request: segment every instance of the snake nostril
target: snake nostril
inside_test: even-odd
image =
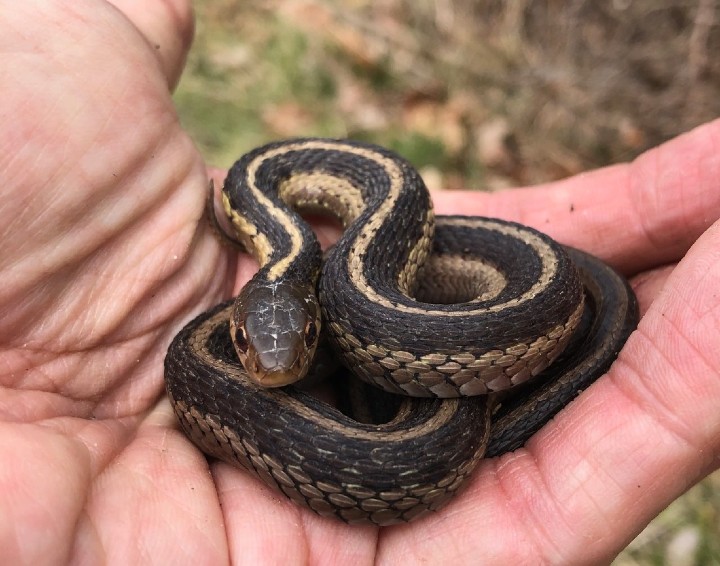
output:
[[[306,326],[305,333],[305,344],[307,348],[311,348],[315,344],[318,334],[317,330],[317,326],[314,321],[309,321]]]

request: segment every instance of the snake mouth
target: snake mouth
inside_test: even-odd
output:
[[[286,349],[278,349],[263,351],[259,351],[251,346],[245,349],[239,348],[236,342],[235,347],[239,360],[246,370],[247,376],[251,381],[264,388],[277,388],[297,382],[305,377],[308,371],[315,348],[308,351],[298,347]]]
[[[289,385],[299,380],[298,372],[291,370],[292,371],[274,370],[276,371],[263,372],[255,374],[249,374],[252,380],[262,387],[265,388],[275,388]]]

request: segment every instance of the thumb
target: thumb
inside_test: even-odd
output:
[[[154,50],[157,58],[171,88],[175,86],[179,79],[192,41],[194,30],[194,19],[191,3],[187,0],[150,0],[143,2],[137,2],[133,0],[111,0],[112,4],[116,6],[135,26]]]

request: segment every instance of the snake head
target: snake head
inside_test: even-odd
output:
[[[230,319],[230,332],[232,341],[239,358],[251,379],[263,387],[279,387],[302,379],[307,373],[317,346],[320,332],[320,308],[313,288],[287,282],[259,282],[251,281],[243,289],[235,301]]]

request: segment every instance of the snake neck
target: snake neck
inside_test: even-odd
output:
[[[351,263],[364,264],[366,254],[376,263],[388,267],[382,274],[389,285],[398,286],[404,294],[411,294],[416,270],[427,254],[433,229],[432,212],[429,194],[421,179],[409,163],[378,147],[351,141],[312,139],[301,139],[268,145],[244,156],[230,170],[223,191],[223,205],[236,230],[239,239],[258,261],[260,268],[256,278],[269,282],[288,280],[295,282],[316,280],[321,260],[320,247],[314,234],[297,212],[318,212],[334,216],[346,229],[331,254],[351,252]],[[379,231],[389,234],[381,247],[367,244],[376,240],[375,234]]]
[[[317,279],[321,262],[321,248],[313,232],[297,213],[281,197],[279,190],[284,178],[277,170],[262,166],[263,162],[253,152],[237,162],[229,172],[222,193],[223,208],[235,229],[238,239],[259,264],[259,269],[253,278],[256,283],[270,285],[284,281],[300,284],[314,284]]]

